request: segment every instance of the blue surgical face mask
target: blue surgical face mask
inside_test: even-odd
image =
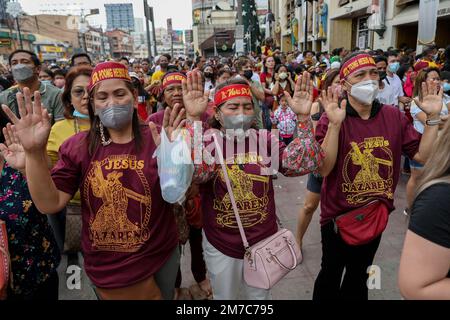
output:
[[[84,119],[88,119],[90,118],[89,115],[86,115],[81,113],[75,109],[73,113],[73,116],[77,118]]]
[[[398,62],[392,62],[394,63],[390,63],[389,66],[389,71],[393,72],[391,73],[396,73],[398,70],[400,66],[400,63]]]
[[[52,84],[51,80],[41,80],[41,84],[42,83],[46,85],[52,85]]]
[[[450,90],[450,83],[446,82],[447,83],[442,83],[442,85],[444,92],[449,92]]]

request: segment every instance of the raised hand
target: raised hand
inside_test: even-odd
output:
[[[19,140],[13,129],[11,124],[9,122],[6,127],[3,128],[3,134],[5,138],[5,144],[0,144],[0,151],[8,164],[13,168],[17,170],[24,171],[25,169],[25,153],[23,148],[19,141]]]
[[[305,71],[302,76],[300,75],[295,85],[295,90],[292,97],[286,90],[284,93],[286,95],[288,103],[292,110],[298,115],[309,116],[313,100],[313,85],[311,79],[311,77],[309,73]]]
[[[434,117],[438,118],[443,106],[443,86],[438,87],[438,85],[434,82],[430,83],[422,82],[422,99],[415,98],[414,100],[417,106],[429,117]]]
[[[34,103],[32,102],[30,90],[24,87],[23,94],[18,92],[16,96],[19,110],[20,118],[19,120],[16,116],[7,106],[3,105],[3,109],[14,125],[13,130],[26,152],[45,151],[51,128],[51,119],[49,114],[46,109],[42,106],[40,93],[36,91],[34,94]]]
[[[206,111],[208,104],[209,91],[205,91],[201,76],[199,72],[194,71],[188,74],[187,79],[182,81],[183,100],[186,111],[187,118],[193,120],[199,120],[202,114]]]
[[[184,119],[185,115],[185,111],[180,104],[175,104],[174,109],[166,108],[164,113],[163,124],[162,130],[165,130],[166,134],[170,141],[175,140],[180,130],[184,125],[186,120]],[[156,124],[150,121],[149,126],[155,143],[158,147],[161,142],[160,132],[159,134]]]
[[[340,125],[344,120],[346,116],[346,110],[347,100],[342,100],[339,108],[339,98],[341,91],[339,88],[334,89],[330,86],[327,90],[323,90],[319,99],[320,103],[322,104],[324,108],[330,123],[336,125]]]

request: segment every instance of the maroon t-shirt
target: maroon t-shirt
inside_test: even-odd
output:
[[[227,140],[223,138],[223,154],[227,164],[228,172],[234,195],[248,242],[252,245],[276,233],[278,229],[276,221],[276,211],[272,179],[271,175],[261,175],[261,168],[270,166],[268,158],[270,154],[271,136],[267,134],[268,152],[259,152],[259,157],[255,151],[250,152],[248,137],[246,138],[245,151],[237,152],[236,141],[234,149],[227,158]],[[228,256],[238,259],[243,259],[245,251],[223,175],[222,166],[217,163],[214,178],[201,185],[201,196],[203,215],[203,228],[208,241],[218,250]],[[282,156],[285,146],[283,142],[279,142],[279,162],[281,166]],[[280,167],[280,173],[285,172]],[[258,137],[260,132],[255,131]]]
[[[368,120],[364,120],[356,115],[351,115],[347,110],[347,116],[342,124],[339,135],[339,143],[336,164],[330,174],[324,178],[321,193],[321,226],[338,216],[355,208],[361,207],[373,200],[378,199],[383,201],[391,211],[394,210],[394,194],[399,178],[401,158],[402,153],[406,154],[409,158],[413,158],[418,151],[420,140],[420,135],[404,115],[396,107],[379,105],[379,111]],[[329,122],[325,112],[319,122],[316,129],[316,140],[322,144],[325,137]],[[350,111],[356,112],[350,107]]]
[[[72,195],[80,188],[83,226],[82,227],[82,244],[86,273],[94,284],[101,288],[118,288],[132,285],[149,277],[156,273],[170,257],[178,243],[176,224],[169,205],[162,198],[157,167],[157,159],[152,157],[156,148],[149,129],[144,127],[142,131],[142,148],[137,152],[134,140],[126,144],[111,144],[105,147],[100,145],[91,157],[88,153],[87,132],[80,133],[68,139],[61,147],[59,153],[59,160],[52,172],[52,177],[58,189]]]

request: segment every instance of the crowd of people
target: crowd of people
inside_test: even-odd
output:
[[[394,197],[401,173],[410,175],[407,185],[407,206],[404,211],[410,220],[399,270],[399,286],[403,297],[413,299],[450,299],[450,125],[448,119],[450,104],[450,48],[427,47],[419,56],[413,49],[366,50],[337,48],[330,52],[281,52],[268,38],[260,53],[230,57],[172,57],[166,54],[150,59],[121,58],[116,60],[93,62],[87,53],[73,55],[69,67],[43,64],[33,52],[18,49],[9,56],[9,67],[1,67],[0,88],[0,220],[5,221],[7,238],[0,245],[8,249],[12,273],[7,287],[0,289],[0,296],[11,300],[58,299],[59,278],[57,271],[63,253],[67,254],[68,265],[79,265],[79,253],[83,255],[84,267],[98,299],[238,299],[271,299],[270,290],[251,287],[243,280],[243,261],[245,253],[223,174],[211,141],[198,138],[210,129],[218,130],[225,152],[231,140],[246,147],[228,150],[227,166],[236,202],[242,203],[240,213],[250,246],[278,231],[273,181],[280,173],[288,177],[308,174],[304,205],[299,210],[296,237],[300,249],[313,216],[320,204],[322,259],[313,290],[313,300],[341,299],[368,300],[367,269],[373,262],[390,214],[394,209]],[[180,129],[186,141],[201,141],[202,161],[195,162],[192,181],[182,203],[171,204],[164,201],[155,152],[159,147],[163,129],[169,137]],[[191,269],[196,283],[189,288],[181,288],[180,260],[183,246],[189,241],[191,251]],[[267,166],[262,155],[248,148],[252,139],[263,142],[280,165],[269,173],[262,173]],[[354,228],[351,217],[367,217],[366,230]]]

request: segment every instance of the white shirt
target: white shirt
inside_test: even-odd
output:
[[[207,80],[205,81],[204,90],[206,91],[210,91],[214,88],[214,84],[209,80]]]
[[[443,101],[445,105],[448,105],[450,102],[450,95],[444,93],[443,96]]]
[[[255,82],[260,82],[260,77],[258,73],[254,72],[253,73],[251,80]]]
[[[423,111],[415,104],[414,99],[411,104],[411,107],[410,111],[412,118],[413,116],[414,123],[414,127],[419,133],[423,134],[424,130],[424,124],[418,119],[417,115]],[[449,111],[447,107],[443,101],[443,105],[440,114],[441,116],[450,114],[449,113]]]
[[[393,103],[395,100],[395,96],[393,91],[393,87],[385,84],[383,89],[379,89],[378,94],[376,98],[380,103],[387,105],[394,105]]]
[[[391,105],[398,106],[399,106],[399,102],[398,98],[404,96],[403,88],[401,80],[396,74],[393,74],[393,77],[389,77],[389,75],[387,75],[386,79],[382,81],[384,82],[386,86],[391,86],[391,88],[394,94],[394,99],[388,103],[386,103]]]

